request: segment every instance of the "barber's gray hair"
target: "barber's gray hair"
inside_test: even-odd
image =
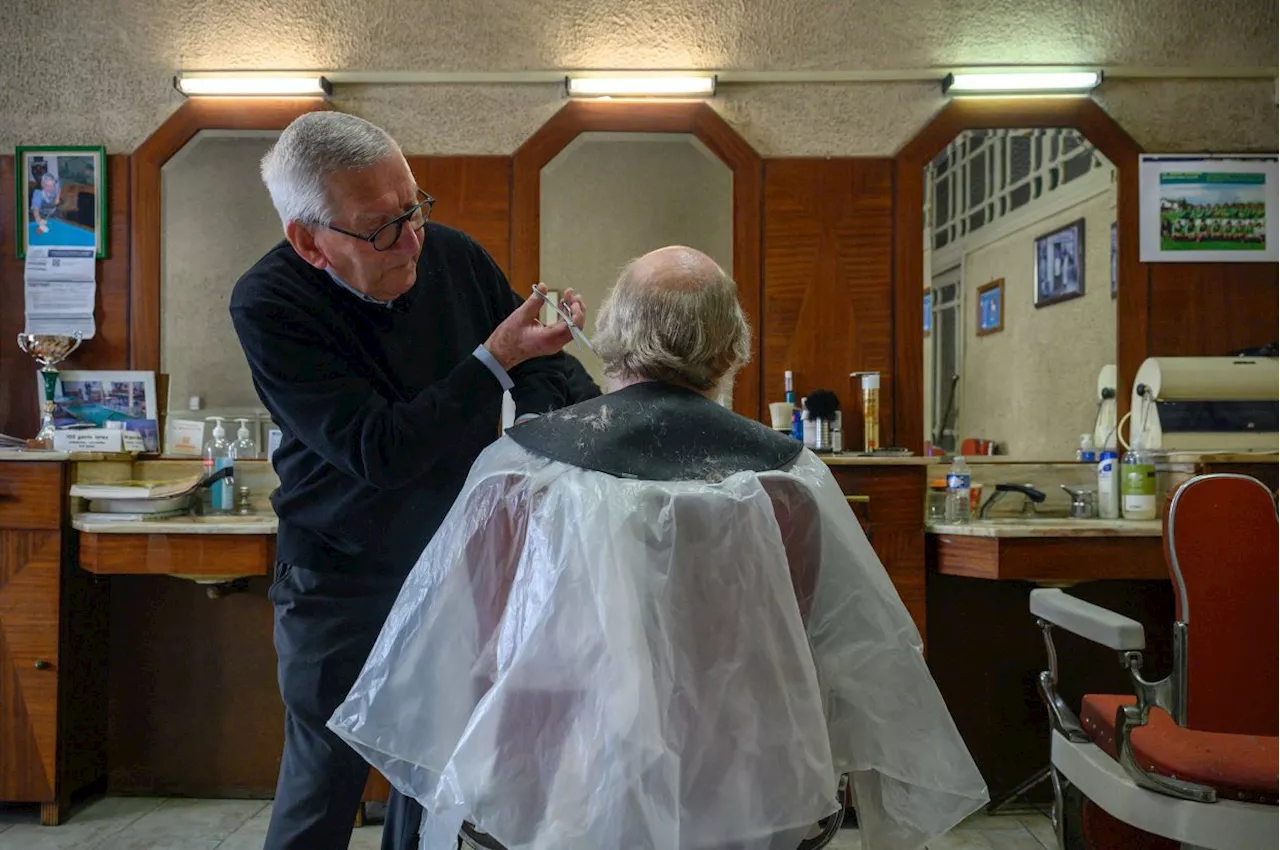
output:
[[[304,114],[290,123],[261,161],[261,175],[283,225],[296,221],[309,225],[328,225],[333,220],[327,189],[327,179],[332,173],[366,168],[399,151],[397,143],[381,128],[356,116],[334,111],[322,110]]]
[[[666,271],[663,281],[637,279],[635,259],[624,270],[599,311],[593,345],[602,360],[606,376],[616,381],[643,379],[684,384],[702,392],[714,388],[751,360],[751,330],[738,300],[738,285],[718,266],[688,264],[676,272]]]

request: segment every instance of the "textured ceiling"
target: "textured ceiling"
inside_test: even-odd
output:
[[[1195,67],[1272,67],[1277,61],[1277,4],[1270,0],[783,0],[275,0],[46,0],[36,5],[0,0],[0,150],[18,143],[105,143],[111,151],[130,151],[181,102],[170,81],[178,69],[516,70],[562,68],[894,69],[1012,63]],[[943,105],[936,86],[917,84],[726,88],[715,104],[763,154],[891,154]],[[554,87],[378,87],[340,88],[336,104],[388,125],[416,152],[510,152],[564,102]],[[1275,117],[1271,83],[1116,82],[1101,89],[1097,98],[1144,144],[1181,147],[1275,146]]]

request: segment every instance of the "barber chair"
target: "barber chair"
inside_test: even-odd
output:
[[[1049,663],[1038,684],[1051,720],[1051,774],[1055,795],[1053,820],[1060,850],[1159,850],[1276,848],[1278,826],[1277,665],[1277,513],[1272,494],[1256,479],[1228,473],[1194,477],[1175,490],[1162,518],[1165,556],[1176,595],[1172,672],[1164,679],[1150,682],[1141,674],[1144,628],[1135,621],[1051,588],[1031,592],[1030,610],[1044,634]],[[1057,694],[1058,669],[1052,634],[1055,626],[1116,651],[1133,685],[1134,695],[1086,695],[1078,717]]]
[[[808,491],[785,475],[765,474],[761,480],[772,501],[787,554],[792,583],[802,621],[806,624],[815,599],[821,536],[817,510]],[[502,741],[527,741],[527,730],[536,729],[547,745],[547,736],[568,733],[563,724],[556,722],[557,716],[571,706],[573,694],[529,694],[527,701],[502,722],[508,731],[498,733]],[[714,633],[718,617],[735,616],[722,605],[715,605],[718,579],[702,580],[701,571],[690,570],[682,578],[680,592],[687,598],[700,599],[707,617],[694,626],[704,634]],[[848,779],[842,775],[833,791],[833,800],[839,808],[832,815],[816,824],[802,838],[796,850],[822,850],[836,837],[844,821]],[[681,528],[690,530],[689,538],[723,534],[723,529],[711,526],[697,501],[683,501],[677,497],[673,503],[674,520]],[[465,821],[458,839],[458,850],[506,850],[504,844]],[[518,757],[527,758],[522,742],[506,749]],[[512,535],[523,535],[522,523],[513,516]],[[506,607],[505,590],[493,610],[495,614]],[[673,562],[698,563],[677,553],[673,555]],[[497,628],[498,614],[490,622],[488,628]]]

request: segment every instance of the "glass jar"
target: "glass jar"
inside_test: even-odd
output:
[[[926,522],[945,522],[947,491],[945,479],[933,479],[930,483],[926,499]]]

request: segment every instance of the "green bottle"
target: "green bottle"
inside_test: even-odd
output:
[[[1124,519],[1135,520],[1152,520],[1157,518],[1156,501],[1156,472],[1152,453],[1138,448],[1130,448],[1124,455],[1121,466],[1121,477],[1122,511]]]

